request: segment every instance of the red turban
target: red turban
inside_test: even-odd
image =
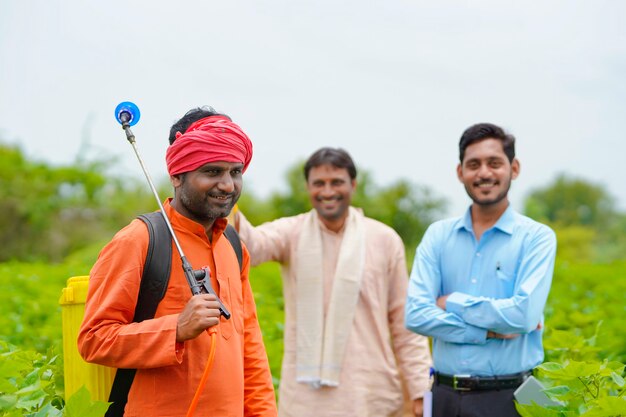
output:
[[[175,142],[168,147],[166,154],[167,169],[170,175],[174,175],[195,170],[206,163],[219,161],[230,162],[240,162],[244,164],[243,171],[247,169],[252,157],[252,143],[239,126],[226,117],[216,115],[201,119],[191,124],[184,134],[177,132]]]

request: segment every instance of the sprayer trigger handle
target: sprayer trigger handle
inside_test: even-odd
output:
[[[203,269],[193,271],[194,277],[197,281],[200,281],[206,278],[208,274],[209,277],[210,275],[210,273],[207,268],[203,268]]]
[[[215,295],[220,305],[219,309],[222,316],[226,319],[230,319],[231,315],[211,286],[210,277],[210,271],[207,266],[200,271],[204,271],[204,279],[197,281],[201,286],[201,292]],[[194,271],[195,275],[197,271]]]

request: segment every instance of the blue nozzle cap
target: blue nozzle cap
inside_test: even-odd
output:
[[[138,108],[134,103],[126,101],[127,102],[122,102],[116,107],[115,112],[115,117],[117,121],[121,124],[127,121],[130,126],[134,126],[138,122],[140,118],[140,112]]]

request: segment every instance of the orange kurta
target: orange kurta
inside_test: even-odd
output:
[[[132,323],[145,258],[148,246],[148,231],[142,221],[134,220],[117,234],[102,251],[91,272],[85,315],[78,337],[79,352],[87,361],[118,368],[138,368],[125,410],[125,417],[185,416],[199,382],[209,354],[210,336],[206,333],[182,344],[176,344],[176,328],[178,315],[190,298],[191,293],[182,270],[180,257],[174,247],[171,274],[165,297],[159,305],[154,319]],[[211,269],[211,284],[220,298],[232,315],[230,320],[221,319],[218,329],[215,359],[211,373],[196,410],[196,416],[240,417],[245,416],[276,416],[276,409],[273,387],[267,358],[256,314],[256,309],[248,278],[249,256],[247,249],[243,249],[243,271],[241,271],[234,251],[223,234],[226,220],[217,220],[214,225],[212,243],[208,240],[203,226],[181,215],[172,208],[167,200],[165,208],[187,259],[195,269],[206,266]]]

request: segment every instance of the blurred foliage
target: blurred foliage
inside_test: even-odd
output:
[[[592,358],[616,360],[626,363],[626,333],[623,328],[623,319],[626,315],[626,261],[617,261],[610,264],[572,263],[559,260],[556,267],[551,290],[545,314],[548,322],[545,345],[547,360],[563,360],[561,352],[565,351],[568,357],[578,360],[591,359],[577,353],[577,346],[586,346],[584,350],[586,354],[591,353],[592,348],[598,350]]]
[[[525,202],[525,212],[530,216],[544,222],[566,226],[580,225],[585,226],[592,226],[600,230],[605,229],[613,222],[616,213],[614,199],[602,186],[577,178],[571,178],[561,173],[551,184],[531,192]]]
[[[61,326],[61,309],[59,305],[60,292],[69,277],[88,274],[91,262],[78,264],[67,263],[55,264],[33,263],[23,263],[13,261],[6,263],[0,263],[0,285],[3,290],[0,294],[0,326],[2,339],[15,346],[32,348],[44,354],[51,346],[57,352],[61,351],[61,342],[59,338],[59,330]]]
[[[309,196],[306,187],[303,171],[304,162],[301,161],[292,165],[286,172],[285,176],[288,188],[286,192],[274,192],[269,199],[270,204],[274,209],[271,217],[264,220],[272,220],[276,218],[295,215],[309,211],[312,207],[310,203]]]
[[[569,177],[562,174],[545,186],[531,191],[525,201],[525,214],[541,222],[549,224],[557,234],[558,251],[560,259],[575,262],[587,261],[604,263],[626,258],[626,215],[616,209],[615,200],[602,185],[592,183],[582,179]]]
[[[546,309],[546,332],[544,336],[545,362],[537,368],[536,374],[547,388],[546,394],[562,405],[547,408],[536,405],[517,405],[518,410],[523,417],[564,416],[626,416],[626,385],[624,381],[624,365],[626,361],[626,334],[623,330],[623,318],[626,314],[626,261],[619,261],[608,264],[593,264],[580,259],[575,262],[562,258],[561,254],[573,255],[583,250],[580,244],[589,229],[580,226],[575,238],[559,242],[564,247],[560,252]],[[573,244],[574,248],[569,248],[566,244]]]
[[[559,259],[565,262],[589,262],[596,258],[596,249],[593,244],[597,237],[597,230],[586,226],[576,226],[561,227],[552,225],[557,236],[557,251]]]
[[[263,338],[270,363],[270,367],[276,392],[278,392],[278,387],[280,380],[283,351],[284,313],[284,303],[282,289],[282,282],[279,270],[279,264],[274,262],[269,262],[250,269],[250,279],[257,307],[259,323],[262,331]]]
[[[26,261],[59,261],[80,248],[98,241],[107,240],[120,228],[139,213],[156,210],[157,206],[147,186],[137,179],[105,176],[105,171],[116,163],[112,160],[102,160],[94,162],[77,161],[73,166],[55,167],[42,162],[29,161],[18,147],[0,144],[0,193],[4,196],[0,203],[0,238],[3,243],[3,249],[0,253],[0,262],[12,259]]]

